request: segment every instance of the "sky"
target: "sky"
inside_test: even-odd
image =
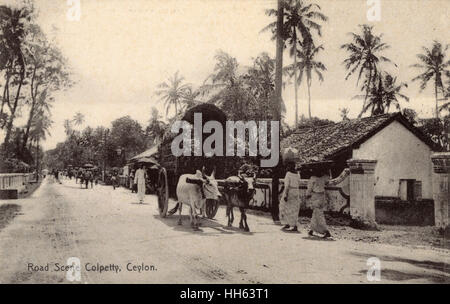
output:
[[[82,127],[110,126],[112,121],[122,116],[129,115],[144,125],[149,121],[152,106],[157,107],[163,115],[163,105],[155,94],[157,85],[178,71],[190,83],[198,87],[214,69],[214,56],[219,49],[237,58],[240,66],[248,66],[259,53],[266,52],[275,57],[275,42],[270,40],[271,33],[261,33],[261,29],[274,19],[265,15],[265,9],[276,7],[276,1],[270,0],[80,0],[81,13],[79,21],[68,20],[67,15],[72,0],[36,0],[35,5],[39,12],[38,21],[48,36],[55,40],[70,64],[76,84],[66,91],[56,93],[52,119],[54,123],[50,136],[42,145],[49,150],[65,139],[63,121],[72,117],[78,111],[85,115],[86,121]],[[367,0],[316,0],[329,20],[323,26],[323,34],[316,40],[326,48],[317,58],[328,67],[322,84],[313,78],[312,92],[312,115],[338,121],[340,108],[349,107],[351,118],[356,117],[362,106],[362,101],[351,98],[359,93],[354,76],[345,82],[346,72],[342,62],[347,54],[339,46],[350,39],[347,33],[358,31],[358,24],[368,23],[375,26],[375,33],[383,33],[383,40],[392,47],[384,54],[398,65],[383,67],[397,76],[399,81],[408,82],[408,88],[403,92],[411,98],[409,103],[401,102],[401,106],[413,108],[423,117],[429,117],[433,114],[434,102],[432,85],[420,94],[418,84],[410,82],[418,72],[408,66],[416,62],[416,54],[422,51],[422,46],[429,46],[434,39],[450,44],[450,0],[381,0],[381,12],[380,21],[368,22],[367,12],[370,7]],[[287,107],[286,119],[291,125],[294,121],[294,85],[287,85],[282,94]],[[302,85],[299,89],[299,104],[300,114],[307,114],[307,88]],[[292,59],[285,52],[284,65],[291,63]]]

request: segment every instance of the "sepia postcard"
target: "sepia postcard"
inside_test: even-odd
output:
[[[276,301],[272,284],[450,284],[450,0],[0,0],[0,284],[174,284],[173,300],[234,303],[233,300]],[[234,288],[213,287],[209,284],[233,284]]]

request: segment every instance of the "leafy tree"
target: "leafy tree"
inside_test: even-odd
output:
[[[109,141],[111,144],[108,152],[110,156],[115,154],[117,154],[115,163],[121,166],[125,164],[126,158],[137,154],[141,152],[145,149],[145,135],[140,124],[129,116],[124,116],[112,122],[112,126]]]
[[[39,111],[43,110],[50,114],[50,110],[54,99],[52,95],[53,92],[70,86],[69,73],[66,62],[59,50],[48,42],[47,37],[44,35],[39,26],[32,24],[29,28],[28,38],[25,44],[26,48],[25,54],[27,59],[27,79],[29,79],[29,95],[25,102],[29,107],[29,113],[24,135],[23,148],[27,143],[32,122],[35,116]]]
[[[421,129],[424,133],[429,135],[432,140],[437,144],[445,151],[450,151],[450,144],[448,136],[448,131],[450,128],[450,115],[441,118],[419,119],[418,124],[419,129]]]
[[[424,47],[423,48],[424,53],[416,55],[420,63],[417,63],[411,66],[422,70],[422,73],[411,80],[414,81],[420,81],[420,90],[423,91],[427,86],[430,80],[433,80],[434,85],[435,101],[435,112],[436,118],[439,118],[438,94],[439,92],[444,96],[445,94],[443,82],[443,77],[446,73],[450,73],[448,69],[447,69],[450,65],[450,60],[446,60],[446,52],[449,46],[448,45],[444,47],[440,42],[434,41],[431,49]]]
[[[402,114],[411,124],[416,125],[418,122],[418,116],[417,112],[413,109],[409,108],[405,108],[402,110]]]
[[[3,5],[0,8],[0,70],[5,70],[5,82],[1,108],[0,111],[0,116],[4,117],[4,106],[7,105],[10,112],[7,119],[3,119],[2,128],[6,127],[6,134],[4,142],[5,149],[9,142],[14,121],[21,97],[21,90],[24,83],[26,71],[26,63],[23,49],[24,47],[24,41],[26,34],[27,27],[31,20],[33,12],[31,7],[14,8]],[[16,88],[15,95],[11,101],[10,94],[12,88]]]

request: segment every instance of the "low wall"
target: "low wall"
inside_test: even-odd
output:
[[[435,224],[434,217],[434,201],[429,199],[418,201],[402,201],[398,198],[392,197],[375,197],[375,215],[377,224],[400,225],[430,226]]]
[[[345,214],[349,214],[350,201],[349,192],[349,181],[350,171],[346,168],[340,176],[334,179],[330,180],[325,189],[327,202],[326,211],[335,212]],[[270,210],[271,206],[271,184],[272,180],[269,178],[258,178],[257,181],[258,185],[254,196],[250,202],[250,206],[255,209]],[[300,206],[301,210],[308,210],[312,209],[309,200],[306,199],[306,194],[308,179],[301,179],[300,188],[299,186],[300,192],[301,205]],[[280,178],[280,186],[279,190],[280,196],[284,188],[284,180]]]
[[[34,175],[30,173],[7,173],[3,174],[4,173],[0,174],[0,190],[18,190],[19,193],[26,191],[26,186],[27,188],[28,183],[32,181]]]

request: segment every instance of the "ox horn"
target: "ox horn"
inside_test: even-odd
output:
[[[202,172],[202,177],[205,178],[206,178],[205,172],[205,168],[203,165],[202,169],[201,174]]]

